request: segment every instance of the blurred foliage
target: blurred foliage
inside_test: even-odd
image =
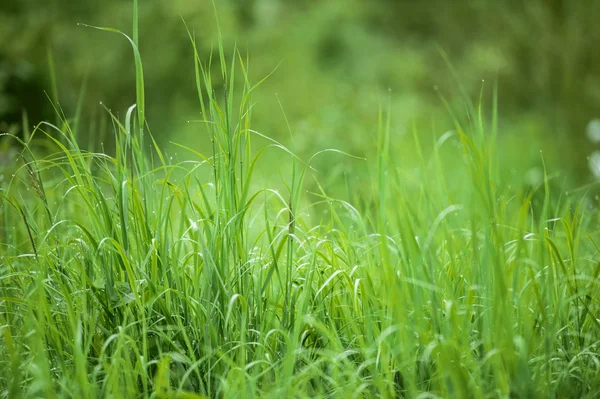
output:
[[[302,156],[330,146],[365,156],[376,136],[378,108],[386,104],[389,89],[395,137],[410,134],[413,122],[426,140],[453,128],[439,95],[449,100],[459,118],[464,107],[459,86],[476,102],[483,87],[486,105],[491,105],[491,87],[498,81],[501,121],[502,161],[507,163],[507,172],[522,171],[541,163],[540,149],[547,163],[558,163],[580,182],[590,177],[585,158],[590,151],[584,133],[587,122],[600,115],[600,55],[596,48],[600,31],[600,2],[592,0],[462,1],[431,0],[422,2],[385,0],[215,0],[219,21],[229,53],[235,44],[250,57],[250,72],[255,82],[280,66],[253,97],[258,103],[253,112],[257,129],[272,137],[289,140],[280,102],[294,133],[296,149]],[[78,26],[79,22],[131,31],[131,5],[129,0],[9,0],[0,2],[0,128],[18,130],[26,108],[30,124],[42,119],[53,119],[53,110],[45,96],[57,97],[68,116],[73,113],[83,92],[85,122],[90,124],[106,113],[97,103],[101,102],[121,115],[134,101],[133,64],[128,43],[118,36]],[[140,45],[147,87],[147,114],[152,131],[165,144],[170,140],[198,142],[198,126],[185,122],[200,119],[193,79],[192,51],[183,20],[192,29],[206,60],[216,42],[217,24],[210,0],[140,0]],[[336,164],[325,158],[320,165],[343,171],[345,161]],[[456,78],[442,56],[440,48],[446,53],[457,74]],[[409,151],[398,147],[397,156],[411,156]]]

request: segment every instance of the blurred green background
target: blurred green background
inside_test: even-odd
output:
[[[548,166],[560,170],[572,184],[584,184],[593,180],[588,158],[595,148],[586,136],[586,126],[600,115],[600,1],[588,0],[471,1],[315,0],[214,0],[228,54],[235,44],[249,57],[251,79],[256,82],[279,66],[253,97],[255,129],[289,144],[290,140],[280,102],[289,120],[298,154],[305,157],[323,148],[335,148],[366,157],[376,147],[378,109],[391,98],[393,144],[399,157],[410,157],[414,149],[403,146],[403,137],[409,136],[414,125],[425,143],[454,127],[439,95],[445,97],[459,116],[465,108],[461,90],[439,50],[446,52],[467,95],[476,102],[483,87],[485,105],[490,109],[494,81],[499,86],[500,140],[501,161],[506,173],[521,179],[541,164],[540,149]],[[73,115],[82,99],[81,137],[88,145],[98,138],[99,121],[106,114],[99,102],[122,116],[135,99],[133,62],[129,44],[120,36],[83,27],[76,23],[113,27],[131,33],[132,4],[130,0],[5,0],[0,3],[0,131],[20,132],[25,109],[29,125],[56,117],[47,96],[58,100],[67,115]],[[147,117],[154,136],[169,150],[169,140],[199,147],[204,146],[201,127],[187,121],[201,119],[195,90],[192,51],[183,21],[193,30],[205,59],[216,45],[217,25],[210,0],[140,0],[140,45],[146,81]],[[353,173],[362,173],[358,161],[329,156],[317,160],[317,167],[326,167],[332,176],[352,162]]]

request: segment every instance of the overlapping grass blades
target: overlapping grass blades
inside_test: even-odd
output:
[[[524,190],[503,187],[496,155],[497,121],[495,99],[489,127],[482,106],[467,106],[467,123],[457,116],[455,129],[424,148],[417,130],[400,144],[413,146],[417,165],[394,155],[398,138],[391,136],[392,109],[381,110],[376,160],[365,161],[372,169],[372,192],[355,193],[355,203],[330,197],[325,186],[311,198],[302,191],[311,160],[304,162],[275,140],[257,151],[251,145],[255,137],[268,138],[251,127],[254,88],[248,80],[248,63],[236,49],[228,57],[220,40],[218,50],[222,86],[216,87],[211,75],[213,59],[201,60],[193,34],[189,29],[203,129],[212,144],[209,155],[201,148],[184,147],[195,159],[173,163],[153,139],[144,114],[143,72],[139,52],[135,3],[132,45],[136,65],[137,101],[122,118],[110,113],[116,144],[113,155],[87,152],[79,147],[71,121],[58,108],[58,124],[40,123],[25,141],[16,141],[22,150],[19,163],[1,188],[2,226],[0,263],[0,395],[7,397],[144,397],[171,398],[232,397],[596,397],[600,388],[598,352],[598,254],[591,225],[595,210],[585,210],[585,200],[551,199],[547,176],[542,186]],[[253,177],[263,153],[270,148],[286,151],[293,170],[284,193],[256,185]],[[41,156],[36,147],[43,135],[52,149]],[[533,206],[532,196],[543,193],[542,208]]]

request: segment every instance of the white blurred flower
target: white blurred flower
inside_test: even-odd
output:
[[[542,182],[544,177],[543,171],[538,167],[534,167],[532,168],[531,168],[525,173],[524,178],[525,182],[530,186],[536,186]]]
[[[197,222],[193,221],[192,219],[188,219],[190,223],[190,230],[195,231],[199,230],[198,229],[198,225]]]
[[[600,151],[594,151],[588,158],[588,164],[590,169],[595,178],[600,178]]]
[[[596,143],[600,142],[600,119],[593,119],[592,121],[591,119],[587,125],[586,132],[586,134],[588,138],[591,142]]]

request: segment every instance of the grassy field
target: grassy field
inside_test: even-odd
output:
[[[120,116],[109,112],[116,148],[80,148],[81,128],[77,115],[67,117],[56,103],[57,121],[41,123],[22,137],[4,135],[19,151],[17,163],[2,163],[0,198],[0,397],[221,398],[353,397],[362,398],[593,398],[600,395],[600,304],[597,200],[584,196],[585,190],[569,192],[558,171],[541,169],[524,183],[514,184],[502,142],[496,88],[487,90],[474,102],[463,96],[464,108],[459,113],[448,107],[455,129],[434,137],[415,128],[402,137],[395,134],[393,112],[383,99],[375,138],[365,160],[332,148],[316,149],[313,158],[297,157],[292,127],[287,145],[254,130],[252,118],[256,85],[248,80],[248,60],[238,52],[228,54],[219,46],[210,60],[201,59],[190,34],[202,122],[198,124],[201,146],[179,146],[175,159],[157,145],[146,122],[143,68],[138,52],[137,16],[130,40],[135,62],[136,104]],[[336,182],[346,194],[333,197],[329,188],[331,171],[312,166],[325,157],[329,166],[346,165]],[[213,80],[223,81],[223,96],[214,94]]]

